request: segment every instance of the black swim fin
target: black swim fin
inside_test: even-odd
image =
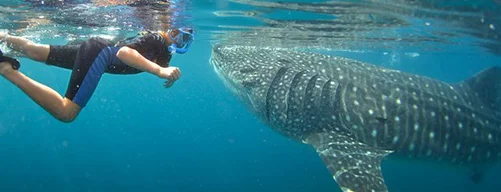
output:
[[[4,56],[2,51],[0,49],[0,62],[6,62],[10,63],[13,69],[18,70],[20,68],[20,64],[18,60],[10,57]]]

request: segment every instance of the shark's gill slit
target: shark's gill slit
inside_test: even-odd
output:
[[[288,93],[286,98],[287,104],[286,112],[288,119],[295,120],[293,119],[299,118],[300,113],[299,112],[303,109],[291,107],[288,106],[291,105],[296,107],[299,105],[295,105],[295,100],[296,102],[299,98],[297,97],[304,97],[304,89],[299,87],[299,83],[301,82],[302,78],[306,73],[306,71],[300,71],[295,74],[293,78],[290,86],[288,90]],[[293,115],[296,114],[298,115]]]
[[[275,93],[276,89],[273,88],[278,87],[281,79],[285,74],[288,69],[287,67],[281,67],[277,72],[274,77],[267,91],[266,104],[266,117],[270,122],[272,119],[270,117],[271,114],[273,109],[272,102],[275,101],[277,100],[272,98]]]

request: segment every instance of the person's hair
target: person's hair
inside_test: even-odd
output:
[[[169,39],[169,37],[167,36],[169,36],[167,32],[165,31],[160,31],[158,32],[162,37],[164,39]]]
[[[168,32],[166,31],[158,31],[158,32],[162,37],[162,38],[166,39],[170,39],[169,36]],[[194,30],[191,28],[187,28],[189,33],[193,33]],[[172,31],[174,32],[173,33],[176,35],[179,33],[181,33],[176,29]]]

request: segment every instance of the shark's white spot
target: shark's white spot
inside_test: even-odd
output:
[[[446,106],[448,105],[447,102],[444,102],[443,105]]]
[[[460,122],[459,121],[458,126],[461,130],[463,128],[463,124]]]
[[[413,109],[417,110],[418,108],[418,106],[417,105],[413,105]]]
[[[396,103],[399,104],[401,104],[401,100],[400,99],[396,99]]]
[[[373,130],[371,134],[373,138],[374,136],[374,139],[377,135],[377,130]]]
[[[412,92],[412,96],[413,94],[414,96],[418,94],[416,92]]]
[[[338,71],[342,70],[338,67],[338,68],[335,69]]]
[[[426,86],[428,89],[429,85],[430,84],[425,84],[425,88]]]
[[[353,87],[352,90],[353,92],[357,92],[358,87],[357,89],[357,87]]]
[[[414,130],[417,131],[419,130],[419,124],[415,124],[414,126]]]
[[[393,144],[396,144],[398,142],[399,138],[400,137],[396,136],[393,138]]]
[[[339,78],[341,81],[344,77],[343,76],[339,76]]]
[[[456,149],[459,150],[460,150],[461,146],[461,144],[459,143],[456,144]]]
[[[434,117],[436,116],[435,112],[431,112],[430,114],[433,118]]]
[[[413,144],[412,142],[409,146],[409,150],[412,151],[414,150],[415,146],[414,142]]]
[[[443,147],[443,151],[446,152],[448,147],[448,145],[446,143]]]
[[[336,116],[332,115],[331,118],[331,119],[336,120]]]
[[[440,92],[441,95],[445,95],[443,91]]]
[[[450,135],[449,133],[446,133],[445,138],[446,140],[449,139]]]
[[[488,140],[492,140],[492,134],[490,132],[488,135]]]
[[[400,120],[401,119],[397,116],[394,118],[396,122],[399,122]]]
[[[394,89],[398,92],[400,91],[400,88],[398,88]]]
[[[456,96],[452,97],[456,100],[459,98]]]
[[[368,110],[368,111],[370,115],[373,115],[374,111],[371,109]]]
[[[476,127],[473,129],[474,133],[477,133],[478,131],[478,129]]]
[[[348,120],[348,122],[352,120],[351,119],[349,115],[348,114],[345,118],[347,122]]]
[[[434,132],[430,132],[429,136],[431,140],[432,139],[433,139],[435,135],[435,133]]]
[[[430,97],[429,100],[429,101],[433,102],[434,100],[434,99]]]
[[[447,122],[449,120],[449,116],[445,115],[444,118]]]
[[[469,151],[474,152],[475,152],[476,148],[474,146],[470,148],[472,149]]]
[[[461,112],[461,109],[459,108],[456,109],[458,110],[456,111]]]

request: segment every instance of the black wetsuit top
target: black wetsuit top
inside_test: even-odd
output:
[[[65,97],[71,100],[83,108],[91,97],[101,77],[104,73],[119,74],[135,74],[143,72],[135,68],[129,66],[125,64],[116,57],[117,52],[121,47],[126,46],[136,50],[143,56],[149,60],[163,67],[167,67],[172,56],[168,51],[168,46],[160,34],[156,33],[149,33],[135,39],[131,43],[115,45],[111,42],[102,38],[91,38],[83,42],[79,45],[65,45],[61,46],[55,45],[50,45],[50,52],[46,63],[52,65],[72,70],[72,74]]]

